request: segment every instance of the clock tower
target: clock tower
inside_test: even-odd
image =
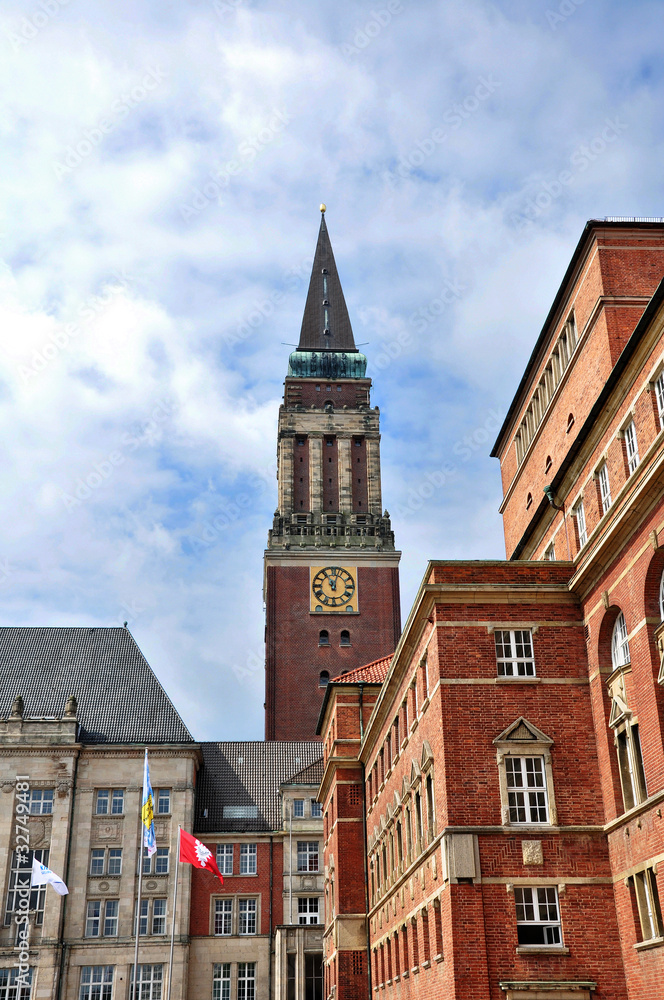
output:
[[[322,216],[298,347],[290,356],[278,426],[278,504],[264,557],[264,596],[266,607],[266,740],[314,740],[318,715],[327,683],[342,673],[394,652],[400,635],[399,562],[388,512],[383,510],[381,493],[379,411],[370,401],[371,380],[366,377],[367,358],[357,350],[321,206]]]

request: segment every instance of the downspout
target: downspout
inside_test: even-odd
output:
[[[70,861],[74,822],[74,811],[77,781],[77,773],[81,749],[79,745],[76,751],[72,776],[72,788],[69,815],[69,827],[67,843],[67,851],[63,878],[66,885],[68,885],[69,879]],[[60,965],[56,993],[56,1000],[61,1000],[65,971],[67,947],[64,941],[65,920],[68,895],[64,895],[62,902],[58,939],[58,945],[60,949]],[[79,726],[77,736],[80,735],[80,724]]]
[[[269,874],[269,954],[268,977],[268,1000],[272,999],[272,955],[273,933],[273,836],[270,834],[270,851]]]
[[[361,765],[362,785],[362,817],[363,839],[363,859],[364,873],[366,922],[368,997],[372,997],[372,979],[370,938],[369,907],[369,889],[367,856],[366,793],[366,779],[364,762],[360,761]],[[359,683],[359,710],[360,732],[361,742],[364,738],[363,709],[363,683]]]

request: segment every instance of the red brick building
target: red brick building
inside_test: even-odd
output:
[[[326,765],[320,794],[324,809],[326,882],[326,997],[349,1000],[369,995],[527,1000],[652,999],[664,997],[664,934],[660,901],[664,896],[664,687],[664,512],[661,495],[664,482],[664,226],[658,222],[588,222],[533,351],[492,453],[501,460],[507,562],[430,562],[394,656],[329,683],[318,722]]]

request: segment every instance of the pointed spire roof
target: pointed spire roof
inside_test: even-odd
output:
[[[325,207],[321,206],[322,217],[314,259],[301,330],[298,351],[319,352],[356,352],[356,348],[351,325],[325,221]]]

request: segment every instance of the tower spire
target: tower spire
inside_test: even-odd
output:
[[[321,221],[301,329],[298,351],[317,352],[340,352],[351,353],[357,351],[350,321],[330,241],[325,219],[325,206],[321,204]]]

